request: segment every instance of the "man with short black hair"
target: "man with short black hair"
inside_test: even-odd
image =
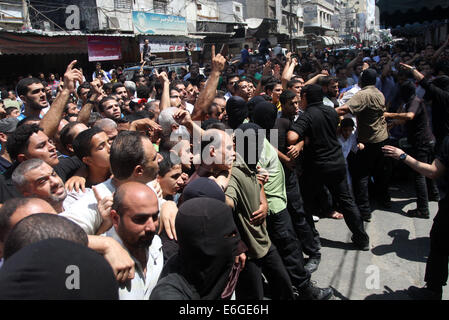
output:
[[[97,202],[101,201],[104,198],[112,195],[116,188],[122,184],[131,181],[145,183],[152,189],[150,182],[156,179],[158,171],[158,163],[161,159],[159,155],[148,137],[135,131],[121,131],[112,145],[110,152],[110,160],[111,170],[113,177],[102,183],[95,186],[96,192],[94,193],[90,192],[75,202],[71,208],[64,214],[77,223],[89,234],[103,233],[112,227],[112,221],[106,217],[102,217],[96,209]]]
[[[309,143],[304,149],[304,170],[301,181],[306,187],[301,189],[304,200],[305,211],[312,216],[315,198],[325,185],[339,204],[346,223],[353,234],[352,241],[356,248],[365,251],[369,250],[369,238],[365,231],[359,211],[349,190],[346,174],[346,165],[340,144],[337,138],[337,128],[340,120],[335,109],[323,105],[323,93],[321,87],[317,85],[306,85],[301,92],[301,99],[306,108],[305,112],[301,115],[292,127],[288,139],[290,145],[295,144],[301,139],[309,136]]]
[[[120,82],[118,82],[114,84],[112,88],[112,93],[116,95],[118,99],[122,99],[124,101],[128,99],[127,92],[124,84]]]
[[[88,172],[85,185],[88,189],[92,186],[104,182],[110,177],[110,160],[109,162],[110,149],[109,138],[104,131],[97,127],[92,127],[78,134],[73,143],[73,149],[76,155],[87,167]]]
[[[105,97],[100,101],[98,105],[100,113],[103,117],[111,119],[115,121],[119,121],[122,117],[121,110],[118,102],[115,98],[111,96],[106,96],[108,97]]]
[[[18,120],[14,118],[8,118],[0,120],[0,174],[6,171],[12,165],[12,161],[10,156],[6,148],[7,141],[10,134],[14,132],[17,126]]]
[[[42,160],[54,168],[63,181],[66,181],[83,165],[81,161],[75,157],[64,157],[59,160],[56,148],[49,138],[37,124],[26,124],[17,128],[8,138],[7,149],[13,162],[13,166],[6,171],[4,175],[0,175],[0,204],[10,197],[22,197],[21,193],[16,189],[11,179],[12,174],[16,167],[22,162],[29,159],[38,158]]]
[[[4,246],[4,257],[5,261],[15,253],[27,246],[42,240],[53,238],[63,239],[77,243],[87,247],[88,245],[88,238],[86,234],[77,224],[63,217],[53,214],[43,212],[30,215],[24,218],[13,227],[9,233]]]
[[[363,143],[365,148],[357,152],[354,162],[356,164],[353,176],[353,185],[355,198],[361,214],[364,221],[370,222],[371,218],[371,210],[369,198],[368,186],[370,177],[374,176],[377,192],[378,199],[382,206],[387,207],[391,207],[391,201],[388,189],[389,173],[388,175],[389,165],[382,152],[382,148],[387,142],[389,137],[387,127],[387,123],[383,113],[386,112],[385,96],[376,87],[377,72],[373,69],[366,69],[361,76],[361,86],[362,90],[358,92],[344,105],[335,109],[340,116],[350,113],[357,117],[358,142]]]

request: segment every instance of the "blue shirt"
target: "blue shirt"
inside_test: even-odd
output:
[[[242,63],[246,63],[249,62],[249,53],[247,49],[242,49],[241,52],[241,61]]]

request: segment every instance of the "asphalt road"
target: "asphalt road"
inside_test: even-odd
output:
[[[354,249],[351,243],[351,233],[343,220],[322,219],[316,223],[316,227],[320,234],[322,247],[322,259],[317,271],[312,274],[312,280],[316,281],[317,286],[322,287],[331,286],[334,290],[336,300],[363,300],[367,299],[386,300],[411,300],[406,290],[411,286],[424,287],[424,277],[426,261],[430,243],[429,234],[438,205],[435,201],[430,203],[431,219],[410,218],[403,215],[407,210],[416,208],[413,185],[407,183],[390,187],[392,197],[393,207],[387,211],[378,209],[373,212],[371,223],[365,223],[365,227],[370,237],[370,251],[363,252]],[[446,286],[443,295],[443,300],[449,300],[449,290]]]

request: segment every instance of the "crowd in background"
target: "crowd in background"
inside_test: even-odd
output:
[[[203,65],[190,59],[189,67],[178,71],[155,67],[138,72],[128,81],[121,66],[106,72],[98,62],[93,75],[85,74],[73,60],[62,76],[41,73],[24,77],[0,91],[0,259],[0,298],[13,299],[57,298],[108,299],[237,299],[323,300],[333,298],[333,288],[318,288],[311,279],[322,260],[320,238],[315,223],[321,218],[343,219],[352,234],[351,240],[356,250],[370,251],[370,240],[364,224],[371,222],[374,203],[387,211],[391,207],[390,186],[393,169],[403,163],[412,168],[418,207],[405,213],[409,217],[429,219],[429,201],[439,201],[439,210],[433,226],[425,279],[426,287],[412,290],[418,298],[440,299],[448,274],[448,208],[446,167],[449,163],[449,39],[440,48],[429,46],[419,48],[409,42],[355,50],[323,50],[285,53],[279,45],[273,47],[264,39],[253,51],[246,44],[237,60],[211,47],[211,60]],[[92,275],[81,280],[81,290],[67,289],[67,265],[75,265]]]

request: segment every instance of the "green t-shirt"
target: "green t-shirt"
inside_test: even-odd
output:
[[[276,214],[287,208],[287,201],[285,175],[282,165],[278,157],[277,151],[266,138],[264,141],[264,146],[258,164],[259,166],[268,171],[269,175],[268,182],[264,185],[264,189],[269,207],[270,214]]]
[[[234,219],[238,228],[242,240],[248,248],[247,256],[251,259],[258,259],[264,257],[267,253],[271,245],[266,226],[266,221],[259,226],[255,226],[250,223],[250,219],[253,212],[257,211],[260,205],[260,193],[261,187],[257,180],[256,173],[250,170],[241,157],[237,155],[236,160],[233,165],[230,181],[226,191],[226,196],[233,200],[234,204]]]

